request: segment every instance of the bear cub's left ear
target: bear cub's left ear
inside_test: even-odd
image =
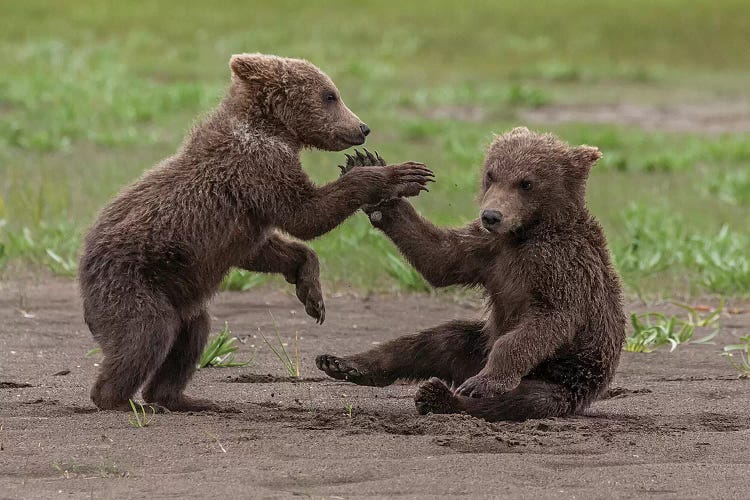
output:
[[[602,154],[598,148],[593,146],[583,145],[572,149],[572,163],[579,167],[588,169],[598,160],[602,157]]]
[[[236,54],[231,57],[229,65],[233,73],[238,77],[248,82],[268,82],[273,81],[278,72],[278,68],[281,63],[280,57],[271,56],[257,53]]]

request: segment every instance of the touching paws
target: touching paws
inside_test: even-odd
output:
[[[480,373],[468,379],[461,384],[455,392],[456,395],[465,397],[482,398],[497,397],[517,387],[520,383],[520,379],[499,379]]]
[[[339,165],[342,176],[357,168],[382,167],[379,171],[384,177],[383,192],[379,193],[380,202],[395,198],[416,196],[421,192],[430,190],[425,186],[430,182],[434,182],[434,173],[423,164],[416,162],[408,162],[397,164],[387,165],[384,159],[376,152],[374,154],[365,149],[363,153],[358,150],[352,155],[346,154],[347,161],[345,165]],[[362,206],[363,210],[368,214],[373,222],[377,222],[382,214],[378,213],[378,204]]]
[[[358,149],[354,150],[355,154],[353,155],[345,154],[347,160],[345,166],[339,165],[341,171],[341,175],[343,176],[354,168],[360,166],[386,166],[385,160],[376,152],[373,154],[369,152],[365,147],[363,155]]]

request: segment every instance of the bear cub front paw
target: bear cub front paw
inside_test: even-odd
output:
[[[403,197],[417,196],[421,191],[428,191],[426,184],[434,181],[434,174],[421,163],[411,162],[392,165],[387,165],[385,160],[376,152],[374,154],[363,148],[365,153],[355,150],[353,155],[346,154],[346,165],[339,165],[342,177],[358,167],[383,167],[387,169],[383,171],[386,175],[387,182],[386,191],[382,193],[380,203],[363,205],[362,209],[374,224],[382,220],[382,209],[386,207],[386,203],[391,200]]]

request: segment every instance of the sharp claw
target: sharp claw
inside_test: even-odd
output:
[[[348,167],[352,167],[356,165],[355,160],[353,156],[349,154],[345,154],[347,161],[346,163]]]
[[[385,160],[381,157],[377,151],[375,151],[375,155],[379,165],[382,166],[386,166],[386,164]]]
[[[359,150],[355,149],[356,156],[360,163],[360,165],[363,165],[366,159],[366,158]]]
[[[367,158],[370,164],[375,165],[377,162],[376,158],[375,158],[371,152],[370,152],[365,148],[364,150]]]

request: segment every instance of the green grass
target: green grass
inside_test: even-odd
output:
[[[348,105],[374,129],[367,144],[391,161],[420,160],[435,170],[439,182],[415,202],[420,211],[438,224],[462,224],[476,216],[476,190],[483,151],[494,134],[523,123],[522,112],[546,104],[633,102],[654,105],[739,98],[750,84],[746,26],[750,23],[750,11],[743,0],[718,1],[676,0],[593,3],[574,0],[533,3],[478,1],[468,7],[444,0],[421,2],[368,1],[358,2],[181,2],[168,9],[162,2],[27,1],[4,2],[0,19],[0,232],[0,277],[8,279],[31,270],[73,276],[83,234],[105,202],[157,161],[173,153],[192,124],[218,102],[228,82],[227,58],[234,52],[257,51],[309,58],[334,77]],[[617,264],[630,291],[647,296],[750,295],[747,212],[750,208],[750,138],[738,132],[712,136],[641,130],[634,127],[580,123],[535,128],[551,130],[572,142],[599,145],[605,156],[592,172],[588,203],[605,228]],[[329,288],[426,291],[425,283],[397,254],[392,246],[359,214],[313,244],[321,259],[321,275]],[[318,183],[337,178],[339,154],[306,151],[302,163]],[[224,280],[223,290],[244,290],[266,282],[267,277],[236,270]]]
[[[750,376],[750,335],[741,336],[738,344],[729,345],[724,347],[724,353],[732,367],[738,371],[742,377],[746,377]]]
[[[198,362],[197,367],[199,369],[210,367],[244,367],[251,363],[253,359],[243,362],[234,361],[235,357],[235,353],[240,347],[235,345],[238,339],[232,335],[227,322],[225,322],[223,329],[216,335],[210,338]]]
[[[295,331],[294,346],[294,357],[292,358],[286,349],[285,343],[281,340],[278,324],[273,316],[271,316],[273,321],[276,340],[275,346],[273,341],[268,340],[264,334],[260,332],[264,342],[279,360],[282,364],[285,370],[290,377],[296,378],[300,378],[300,370],[298,344],[298,335]]]
[[[129,402],[131,408],[131,412],[128,416],[128,423],[134,428],[144,428],[150,426],[154,422],[155,408],[149,405],[144,405],[140,403],[136,403],[131,399]]]
[[[723,300],[717,308],[704,315],[695,308],[687,304],[673,303],[686,311],[688,317],[682,317],[675,315],[668,316],[658,312],[649,312],[631,315],[631,323],[633,331],[626,339],[624,349],[629,352],[650,352],[662,346],[669,345],[670,351],[674,351],[678,346],[689,342],[696,343],[705,343],[711,341],[719,332],[719,320],[724,304]],[[703,329],[712,328],[712,332],[697,340],[693,340],[696,328]]]

